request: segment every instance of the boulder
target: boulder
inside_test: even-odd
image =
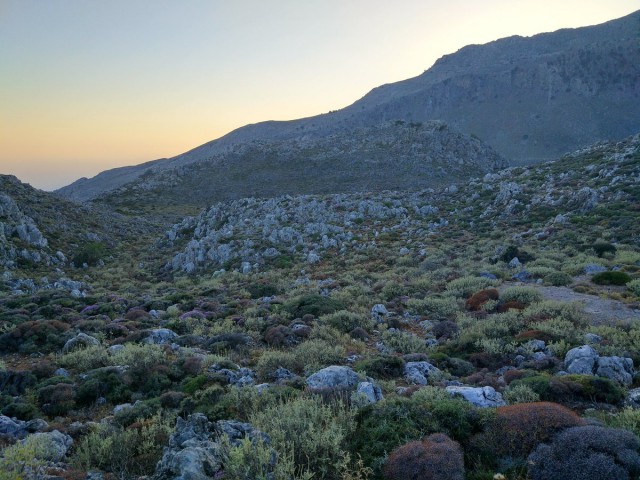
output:
[[[355,395],[363,398],[366,403],[375,403],[384,399],[381,388],[373,382],[366,381],[368,382],[360,382],[357,386],[356,390]]]
[[[445,390],[453,396],[460,396],[473,405],[482,408],[497,407],[506,405],[501,394],[492,387],[488,386],[481,387],[461,386],[447,386]]]
[[[415,362],[406,362],[404,369],[404,376],[409,384],[426,385],[430,376],[434,375],[438,375],[441,373],[439,369],[426,361],[419,361]]]
[[[640,388],[630,389],[625,400],[625,405],[634,409],[640,409]]]
[[[57,430],[53,431],[44,433],[36,433],[32,435],[43,442],[44,446],[43,450],[38,450],[35,454],[38,459],[57,463],[62,461],[71,447],[73,443],[72,437]]]
[[[588,275],[591,275],[607,271],[607,268],[601,265],[595,264],[588,264],[584,266],[584,273]]]
[[[312,389],[354,389],[359,382],[359,378],[358,374],[348,367],[342,366],[329,366],[309,376],[306,381],[307,385]]]
[[[598,353],[589,345],[582,345],[584,346],[574,348],[568,351],[565,357],[565,370],[571,374],[581,374],[592,375],[596,367],[596,363],[599,357]]]
[[[384,304],[375,304],[371,310],[371,316],[376,323],[384,323],[389,315],[389,312]]]
[[[161,328],[157,329],[150,330],[149,334],[143,341],[144,343],[151,344],[161,345],[168,344],[172,343],[177,337],[178,339],[178,334],[169,329]]]
[[[597,362],[597,368],[595,371],[595,375],[608,378],[619,383],[619,384],[627,386],[632,384],[634,371],[633,361],[631,358],[627,358],[615,356],[609,357],[600,357]]]
[[[86,348],[90,346],[95,346],[100,345],[99,340],[91,336],[84,333],[80,333],[72,338],[68,340],[65,344],[62,349],[63,353],[69,352],[79,348]]]

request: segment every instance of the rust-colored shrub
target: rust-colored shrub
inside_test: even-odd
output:
[[[433,335],[439,340],[448,339],[453,338],[459,329],[458,325],[454,322],[448,320],[444,320],[439,322],[435,324],[432,330]]]
[[[432,480],[464,480],[464,463],[462,450],[457,442],[450,439],[447,435],[440,433],[430,435],[421,441],[414,441],[397,448],[392,452],[384,466],[384,477],[389,480],[405,480],[409,479]]]
[[[465,305],[466,309],[472,311],[478,311],[482,309],[482,306],[491,300],[498,300],[499,296],[499,291],[493,288],[489,288],[475,293],[470,298],[466,300]]]
[[[57,383],[59,384],[49,385],[38,390],[38,402],[40,407],[43,412],[51,416],[64,415],[70,410],[75,407],[76,392],[75,391],[74,385],[66,383]]]
[[[509,370],[503,373],[503,379],[507,385],[516,380],[535,375],[535,373],[529,370],[513,369],[515,370]]]
[[[539,330],[525,330],[517,335],[515,338],[516,341],[520,341],[522,342],[535,339],[544,341],[547,343],[556,340],[555,336],[546,332]]]
[[[143,309],[138,307],[134,307],[127,312],[124,318],[131,321],[147,320],[151,318],[151,315]]]
[[[550,402],[537,402],[533,403],[523,403],[497,408],[495,417],[489,424],[484,432],[478,436],[476,444],[481,445],[488,455],[506,456],[524,458],[539,444],[548,441],[558,432],[571,427],[584,425],[585,421],[571,410],[561,405]]]
[[[187,357],[184,361],[182,365],[182,370],[187,374],[191,376],[196,376],[201,372],[203,365],[203,361],[202,357],[193,356]]]
[[[526,305],[521,302],[514,300],[512,300],[498,305],[497,310],[498,313],[504,313],[510,310],[511,309],[520,310],[520,311],[525,309]]]

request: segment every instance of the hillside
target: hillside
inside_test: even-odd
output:
[[[246,197],[271,197],[286,194],[342,193],[396,189],[417,189],[445,184],[495,171],[507,166],[507,162],[480,140],[463,135],[440,122],[412,123],[398,121],[329,135],[325,137],[275,141],[253,141],[234,146],[230,151],[202,161],[155,172],[151,169],[135,180],[101,197],[97,201],[126,212],[180,206],[205,207],[213,202]]]
[[[601,140],[623,138],[637,131],[640,121],[640,11],[626,17],[596,26],[564,30],[527,37],[510,37],[483,45],[468,46],[453,54],[443,57],[421,75],[411,79],[379,87],[350,106],[335,112],[303,119],[281,122],[272,121],[246,126],[176,157],[103,172],[92,179],[81,179],[57,192],[64,196],[83,201],[97,198],[146,174],[150,175],[200,162],[216,162],[226,156],[235,160],[234,151],[245,148],[253,142],[279,144],[287,151],[298,141],[324,141],[332,135],[345,135],[359,128],[370,128],[385,122],[400,120],[414,123],[442,120],[463,133],[479,137],[504,157],[517,164],[553,159],[565,153]],[[252,187],[244,186],[243,191],[250,191]]]

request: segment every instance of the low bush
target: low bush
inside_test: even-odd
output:
[[[466,298],[477,292],[490,286],[495,286],[498,282],[494,280],[484,277],[465,276],[451,281],[447,284],[446,291],[460,298]]]
[[[607,271],[605,272],[601,272],[593,275],[591,279],[593,283],[600,285],[610,285],[623,286],[632,281],[632,279],[629,275],[624,272],[616,271]]]
[[[573,277],[563,272],[555,272],[547,274],[543,277],[544,285],[560,286],[564,286],[568,285],[573,281]]]
[[[89,266],[95,266],[106,254],[106,247],[100,242],[87,242],[74,256],[72,259],[73,264],[78,268],[82,267],[85,263]]]
[[[514,286],[506,289],[502,292],[501,299],[503,303],[514,301],[527,305],[529,305],[533,303],[542,301],[543,297],[541,292],[537,289],[533,287],[519,286]]]
[[[471,297],[466,300],[465,305],[466,308],[471,311],[478,311],[482,310],[482,306],[491,300],[499,300],[499,292],[494,288],[490,288],[492,289],[487,289],[476,292]]]
[[[529,457],[529,475],[532,480],[562,479],[571,480],[606,480],[610,479],[623,480],[631,480],[637,478],[640,473],[640,439],[629,431],[595,426],[581,426],[568,429],[556,436],[552,443],[540,445]]]
[[[284,310],[291,314],[295,318],[302,317],[307,314],[318,316],[329,314],[341,310],[345,308],[344,304],[340,301],[325,296],[314,294],[307,294],[293,299],[287,302],[283,306]]]
[[[384,466],[385,479],[392,480],[418,479],[425,480],[464,480],[464,462],[462,450],[459,444],[442,433],[435,433],[420,441],[411,442],[396,449],[392,452]]]
[[[358,361],[355,365],[355,370],[365,373],[367,375],[377,379],[391,379],[401,377],[404,372],[405,361],[400,357],[388,355],[383,355]]]
[[[625,397],[624,390],[614,382],[606,378],[587,375],[570,375],[560,376],[537,375],[512,381],[510,387],[518,385],[526,385],[539,395],[542,400],[561,403],[576,402],[600,402],[612,404],[619,404]]]
[[[320,323],[324,323],[344,333],[348,333],[357,328],[361,328],[365,330],[369,330],[373,327],[373,323],[371,319],[364,315],[353,313],[345,310],[341,310],[333,313],[321,316],[318,320]]]

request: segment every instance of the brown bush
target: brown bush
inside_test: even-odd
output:
[[[454,322],[448,320],[444,320],[439,322],[435,324],[432,330],[433,335],[439,340],[450,339],[454,337],[459,330],[458,325]]]
[[[278,325],[268,329],[264,335],[264,339],[267,344],[274,347],[280,347],[288,345],[295,343],[293,333],[291,329],[283,325]]]
[[[516,369],[512,370],[504,371],[503,378],[507,385],[511,383],[512,381],[517,380],[534,375],[534,373],[528,370],[523,370]]]
[[[198,375],[202,369],[203,365],[203,360],[201,357],[193,356],[191,357],[187,357],[184,361],[182,365],[182,369],[185,373],[189,375],[194,376]]]
[[[556,340],[555,336],[543,331],[539,330],[525,330],[517,335],[515,338],[516,341],[526,341],[535,339],[544,341],[547,343]]]
[[[538,402],[534,403],[524,403],[497,408],[495,417],[488,425],[485,431],[474,440],[474,444],[478,445],[490,455],[524,458],[540,443],[549,441],[556,433],[570,427],[584,425],[585,421],[569,409],[558,404],[550,402]]]
[[[125,319],[132,321],[146,320],[151,319],[151,315],[143,309],[138,307],[135,307],[128,311],[125,316]]]
[[[474,294],[468,299],[466,300],[465,305],[466,308],[471,311],[478,311],[482,309],[482,306],[491,300],[498,300],[499,296],[499,291],[493,288],[482,290]]]
[[[409,479],[432,480],[464,480],[464,467],[463,454],[459,444],[450,439],[447,435],[440,433],[430,435],[421,441],[414,441],[397,448],[392,452],[384,466],[384,477],[389,480],[405,480]]]
[[[73,385],[66,383],[57,383],[59,384],[49,385],[38,390],[38,403],[42,411],[50,416],[63,415],[65,414],[75,406],[76,391]]]
[[[512,300],[499,305],[498,304],[497,311],[499,313],[504,313],[510,310],[511,309],[520,310],[520,311],[525,309],[526,305],[523,303],[518,301]]]

